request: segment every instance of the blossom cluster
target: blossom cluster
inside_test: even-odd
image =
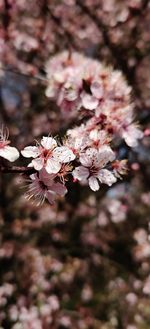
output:
[[[94,191],[99,190],[101,184],[112,185],[126,172],[126,160],[118,160],[115,145],[116,137],[119,140],[123,139],[129,147],[133,147],[137,146],[137,140],[144,135],[133,122],[133,106],[130,102],[130,96],[131,88],[127,85],[120,71],[105,68],[102,64],[95,60],[87,58],[80,54],[66,51],[51,59],[47,64],[48,85],[46,91],[46,95],[56,101],[66,120],[79,116],[81,120],[81,124],[66,131],[66,136],[63,138],[61,143],[51,136],[43,136],[40,142],[35,146],[27,146],[20,152],[24,157],[32,159],[28,166],[34,169],[34,173],[30,177],[30,181],[28,192],[28,198],[36,197],[40,203],[47,199],[51,205],[57,196],[63,196],[67,193],[66,182],[70,174],[74,182],[78,181],[83,185],[88,185]],[[8,146],[7,136],[2,132],[0,144],[0,155],[8,160],[13,161],[18,158],[19,154],[15,148]]]
[[[133,121],[133,105],[131,102],[131,88],[126,82],[121,72],[113,69],[111,67],[107,68],[96,60],[91,59],[76,52],[70,53],[68,51],[64,51],[48,61],[46,68],[47,76],[50,81],[46,90],[46,94],[49,98],[54,99],[62,112],[66,120],[71,117],[76,117],[79,110],[85,116],[89,116],[88,125],[97,126],[100,130],[103,128],[114,137],[116,136],[124,139],[127,145],[131,147],[137,146],[137,140],[142,137],[142,133]]]

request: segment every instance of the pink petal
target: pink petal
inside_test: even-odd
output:
[[[55,204],[54,203],[56,194],[48,190],[46,193],[46,197],[51,205]]]
[[[52,187],[52,190],[58,194],[60,196],[64,196],[67,192],[67,188],[62,184],[58,182],[56,183],[54,183]]]
[[[74,178],[79,180],[80,181],[84,180],[85,181],[89,175],[89,171],[87,167],[86,169],[84,166],[80,166],[76,168],[75,168],[72,173],[72,174]]]

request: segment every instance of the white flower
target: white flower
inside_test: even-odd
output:
[[[0,157],[2,157],[10,161],[11,162],[13,162],[19,158],[19,154],[18,150],[14,147],[9,146],[10,142],[8,139],[9,133],[7,129],[4,129],[2,126],[2,129],[0,131]]]
[[[113,174],[112,172],[107,169],[103,169],[103,168],[108,162],[113,161],[115,157],[114,153],[109,146],[102,146],[99,151],[93,148],[89,149],[82,155],[80,157],[81,166],[78,167],[74,169],[73,173],[73,177],[84,183],[88,181],[90,188],[94,191],[100,190],[99,189],[99,182],[107,184],[109,186],[116,182],[116,178]]]
[[[68,147],[64,146],[62,146],[58,147],[56,142],[54,138],[50,137],[43,137],[41,141],[41,144],[37,146],[31,146],[25,147],[25,149],[21,151],[22,155],[25,157],[32,157],[33,159],[31,163],[34,168],[39,171],[43,168],[50,174],[54,173],[55,174],[59,172],[61,168],[62,163],[66,163],[71,161],[75,159],[75,155],[74,154]]]
[[[83,91],[81,95],[82,102],[82,106],[86,109],[88,110],[92,110],[96,109],[97,105],[98,107],[99,101],[95,96],[94,96],[87,93]]]
[[[125,140],[126,144],[130,147],[136,147],[138,144],[138,139],[141,139],[143,136],[143,132],[139,129],[137,128],[135,124],[131,124],[122,132],[122,136]]]

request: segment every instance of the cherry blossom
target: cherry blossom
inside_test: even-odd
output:
[[[94,191],[100,190],[99,189],[99,182],[102,183],[106,184],[109,186],[116,182],[116,178],[113,173],[109,170],[107,169],[103,169],[106,165],[110,161],[114,160],[115,156],[114,152],[113,152],[109,146],[104,146],[98,151],[95,149],[88,149],[85,153],[81,155],[79,161],[80,159],[81,166],[75,168],[73,172],[73,176],[74,178],[84,182],[85,184],[88,181],[90,188]]]
[[[50,137],[43,137],[39,146],[28,146],[24,148],[21,152],[23,156],[28,158],[32,157],[33,159],[30,164],[32,166],[37,170],[39,171],[43,168],[50,174],[54,173],[54,174],[59,172],[61,168],[62,163],[66,163],[71,161],[75,159],[75,155],[74,154],[68,147],[64,146],[57,146],[57,143],[54,138]]]
[[[8,139],[9,135],[9,133],[8,129],[4,129],[4,127],[2,127],[0,131],[0,157],[2,157],[6,159],[11,162],[13,162],[19,158],[19,153],[17,149],[15,147],[9,146],[10,142]]]
[[[76,117],[78,110],[86,117],[91,116],[93,117],[86,122],[87,126],[91,120],[98,122],[99,130],[103,129],[110,134],[112,139],[118,136],[125,140],[128,146],[133,147],[137,146],[137,140],[142,138],[143,135],[133,122],[133,114],[134,108],[132,103],[131,105],[131,88],[127,83],[120,71],[114,70],[110,67],[107,68],[99,62],[84,56],[76,52],[65,51],[50,59],[46,65],[46,70],[48,79],[50,78],[46,91],[46,96],[56,101],[59,108],[66,121]]]
[[[37,202],[38,200],[38,205],[42,204],[45,200],[46,199],[48,200],[50,204],[53,204],[56,197],[59,196],[63,196],[67,193],[67,189],[66,188],[63,184],[59,182],[55,182],[55,175],[53,174],[49,175],[45,170],[42,170],[38,173],[34,174],[30,176],[30,183],[28,189],[27,197],[28,199],[35,198]]]
[[[136,147],[138,144],[138,139],[141,139],[143,137],[143,133],[139,128],[135,127],[137,126],[133,123],[131,124],[127,127],[126,128],[122,133],[122,136],[125,140],[126,144],[130,147]]]

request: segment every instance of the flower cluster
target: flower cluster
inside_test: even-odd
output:
[[[97,61],[84,56],[76,52],[70,53],[65,51],[54,57],[47,63],[46,68],[47,75],[49,82],[46,92],[46,96],[56,101],[57,104],[66,120],[73,117],[76,117],[78,110],[85,116],[90,116],[89,125],[99,125],[99,129],[103,128],[114,137],[120,137],[125,140],[126,144],[131,147],[135,147],[137,144],[137,140],[142,137],[142,132],[138,129],[137,125],[133,123],[133,105],[131,102],[131,87],[128,86],[120,71],[114,70],[111,67],[107,68]]]
[[[60,109],[65,116],[66,120],[75,117],[80,113],[79,118],[83,120],[80,125],[66,131],[66,137],[62,139],[62,143],[58,143],[56,139],[50,136],[43,136],[40,142],[35,146],[27,146],[20,152],[24,157],[32,159],[28,166],[34,169],[34,174],[30,176],[30,183],[28,193],[28,198],[36,197],[40,203],[47,199],[51,205],[57,196],[64,196],[68,190],[65,185],[68,175],[72,175],[73,182],[78,181],[84,185],[88,185],[94,191],[99,190],[100,184],[113,185],[126,171],[126,161],[117,159],[117,150],[115,146],[116,138],[125,140],[129,147],[135,147],[137,144],[137,140],[144,135],[133,122],[133,107],[130,103],[130,95],[131,89],[126,83],[120,71],[113,71],[111,68],[107,69],[97,61],[85,57],[77,53],[70,53],[66,51],[51,59],[47,64],[47,73],[49,80],[46,95],[55,100]],[[2,133],[0,148],[0,155],[5,158],[11,161],[16,160],[19,154],[15,148],[8,146],[7,136]]]

